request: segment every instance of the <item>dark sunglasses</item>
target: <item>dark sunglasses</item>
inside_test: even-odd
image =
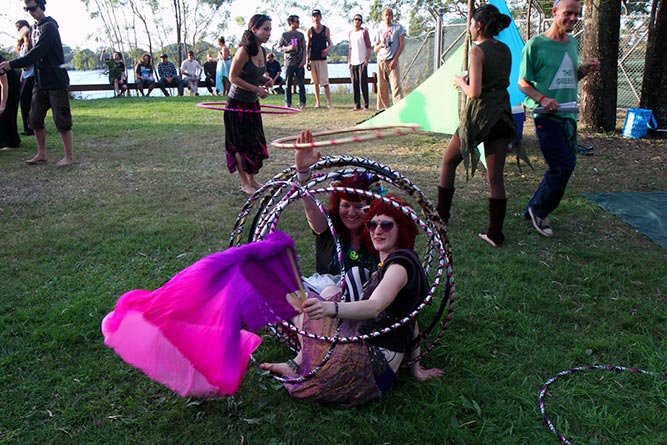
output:
[[[366,224],[366,225],[368,229],[371,233],[375,232],[375,231],[379,225],[383,232],[387,233],[391,231],[392,230],[394,226],[394,222],[392,221],[383,221],[379,222],[370,220]]]
[[[359,18],[354,18],[353,21],[361,21],[361,19]]]
[[[29,12],[33,12],[37,10],[39,6],[37,5],[33,5],[35,6],[24,6],[24,11]]]

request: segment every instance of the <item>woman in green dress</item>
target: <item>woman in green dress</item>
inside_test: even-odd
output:
[[[445,150],[441,169],[437,209],[444,223],[448,224],[453,194],[456,168],[463,160],[466,168],[466,173],[474,174],[479,157],[477,146],[483,142],[490,188],[489,207],[489,226],[479,237],[494,247],[500,247],[505,238],[502,231],[507,202],[503,176],[507,147],[516,138],[516,127],[511,111],[508,89],[511,66],[511,52],[507,46],[493,37],[510,25],[512,19],[507,15],[501,14],[495,6],[486,4],[473,11],[470,27],[471,36],[476,45],[471,48],[469,55],[470,64],[468,76],[454,76],[455,86],[461,89],[468,99],[464,115],[459,127]]]

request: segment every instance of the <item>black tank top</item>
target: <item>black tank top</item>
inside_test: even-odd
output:
[[[326,56],[322,56],[322,51],[327,48],[327,42],[326,35],[327,27],[323,25],[320,33],[316,32],[314,27],[311,27],[310,54],[310,60],[326,60]]]

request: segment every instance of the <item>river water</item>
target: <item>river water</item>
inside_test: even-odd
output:
[[[70,83],[74,85],[99,84],[108,82],[108,75],[101,70],[91,70],[85,71],[69,70]],[[87,99],[108,98],[113,97],[113,89],[106,91],[76,92],[71,93],[76,99]],[[330,78],[338,78],[349,77],[349,70],[347,64],[328,64],[328,73]],[[344,85],[332,85],[331,87],[334,92],[351,92],[351,85]],[[370,78],[373,73],[377,71],[376,64],[369,64],[368,74]],[[130,82],[134,81],[133,71],[127,70],[128,78]],[[314,92],[312,85],[306,85],[306,92],[310,94]],[[200,86],[200,94],[206,94],[207,90]],[[310,79],[310,71],[306,70],[306,78]],[[157,95],[162,95],[159,91]]]

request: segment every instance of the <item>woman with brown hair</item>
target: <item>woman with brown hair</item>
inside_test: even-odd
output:
[[[516,126],[512,116],[508,90],[511,67],[511,53],[507,45],[493,38],[502,30],[509,26],[511,19],[508,15],[502,14],[494,5],[486,4],[474,10],[470,23],[470,33],[475,44],[470,51],[470,63],[468,76],[454,76],[454,83],[468,98],[463,118],[460,125],[446,147],[443,158],[440,176],[437,210],[446,225],[449,221],[456,171],[459,164],[464,161],[467,173],[474,174],[479,157],[477,146],[483,142],[490,189],[489,206],[489,224],[487,230],[477,235],[493,247],[500,247],[505,238],[502,230],[506,211],[507,201],[504,184],[504,167],[508,144],[516,138]]]

